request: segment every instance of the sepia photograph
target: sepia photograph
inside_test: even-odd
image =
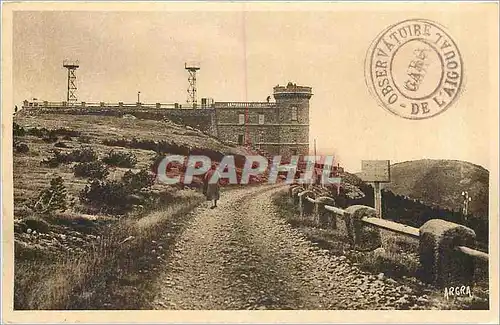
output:
[[[498,322],[498,2],[398,3],[144,2],[84,3],[2,2],[2,322],[251,322],[255,323],[340,322]]]

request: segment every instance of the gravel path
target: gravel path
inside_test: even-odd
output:
[[[332,256],[327,251],[318,248],[280,218],[271,202],[271,196],[278,191],[286,190],[282,185],[243,188],[223,193],[217,209],[210,209],[208,202],[193,211],[195,217],[182,234],[164,265],[164,272],[159,278],[159,293],[152,305],[157,309],[350,309],[423,309],[427,304],[427,296],[418,297],[410,288],[384,276],[365,273],[349,263],[344,256]]]

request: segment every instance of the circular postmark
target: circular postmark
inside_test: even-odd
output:
[[[387,28],[379,34],[370,47],[367,53],[365,71],[366,82],[379,104],[391,112],[401,117],[409,119],[423,119],[432,117],[445,111],[457,98],[462,85],[463,75],[463,63],[458,47],[454,41],[439,24],[429,20],[418,19],[402,21]]]

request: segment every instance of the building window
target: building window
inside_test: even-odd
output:
[[[292,106],[291,109],[291,120],[293,121],[297,121],[298,119],[297,108],[296,106]]]
[[[238,135],[238,145],[242,145],[243,144],[244,136],[242,135]]]
[[[243,114],[239,114],[239,122],[237,122],[241,125],[244,124],[245,119],[245,115]]]
[[[264,124],[264,114],[259,114],[258,119],[258,124],[262,124],[260,125]]]

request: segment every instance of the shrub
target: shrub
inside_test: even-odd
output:
[[[88,136],[82,136],[80,137],[79,137],[78,141],[81,143],[87,143],[87,144],[91,142],[91,138]]]
[[[107,164],[111,166],[121,167],[128,168],[132,168],[137,164],[137,160],[136,156],[132,153],[124,152],[117,152],[113,150],[111,150],[106,157],[103,158],[102,161]]]
[[[66,158],[67,162],[88,162],[95,161],[99,158],[98,157],[97,153],[91,148],[87,147],[80,149],[76,149],[67,154]]]
[[[88,177],[92,179],[102,179],[106,178],[109,174],[109,169],[106,165],[99,161],[95,161],[91,162],[82,162],[75,165],[73,169],[75,177]]]
[[[94,179],[80,192],[80,202],[89,205],[94,208],[97,208],[105,212],[122,214],[127,212],[132,208],[132,204],[127,198],[130,193],[129,190],[124,183],[117,181],[106,181]]]
[[[18,153],[25,153],[29,152],[29,148],[27,144],[20,142],[14,141],[13,147],[15,152]]]
[[[134,190],[139,190],[145,188],[151,187],[154,183],[155,179],[155,175],[152,174],[145,170],[142,170],[137,173],[134,173],[130,170],[123,175],[122,180],[126,187],[133,191]]]
[[[64,142],[58,141],[60,142],[56,142],[54,145],[55,147],[62,148],[68,148],[68,147]]]
[[[43,213],[47,213],[51,214],[55,211],[65,211],[67,208],[67,193],[63,178],[59,176],[58,177],[51,179],[49,188],[42,190],[33,206],[33,210]]]
[[[52,151],[53,156],[46,159],[41,162],[41,165],[44,165],[53,168],[57,167],[61,164],[67,164],[73,162],[87,162],[96,161],[98,157],[97,153],[93,149],[89,148],[85,148],[81,149],[76,149],[67,154],[63,153],[57,149]]]
[[[53,156],[43,160],[41,163],[42,166],[46,166],[52,168],[58,167],[59,165],[63,163],[67,163],[67,156],[59,151],[60,150],[53,150]]]
[[[47,143],[53,143],[58,141],[58,137],[55,135],[51,133],[49,135],[45,136],[42,137],[42,140]]]
[[[26,135],[26,131],[23,127],[18,124],[14,122],[13,125],[13,135],[14,137],[19,136],[24,136]]]

